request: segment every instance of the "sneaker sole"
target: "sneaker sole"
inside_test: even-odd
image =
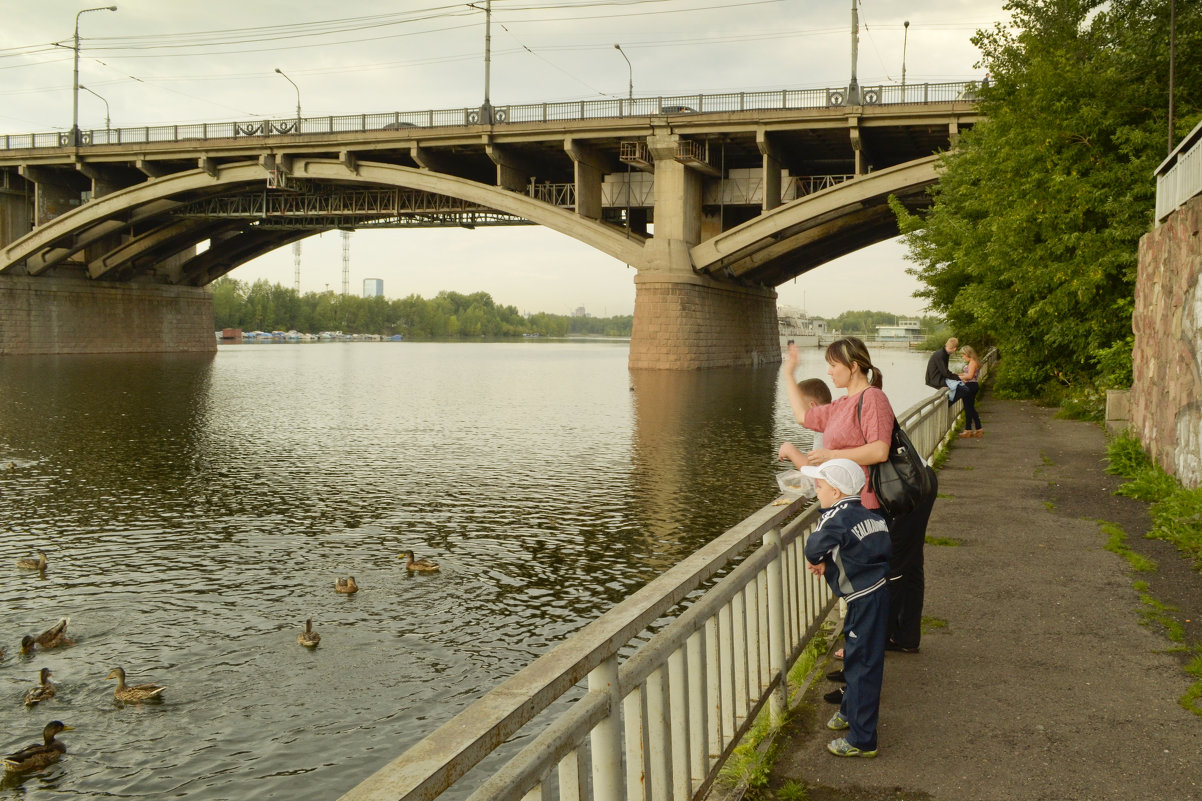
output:
[[[827,722],[827,729],[834,731],[841,731],[848,730],[850,726],[849,722],[843,721],[840,726],[833,720]]]

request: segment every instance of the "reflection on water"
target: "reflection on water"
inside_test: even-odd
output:
[[[237,346],[199,357],[41,357],[0,359],[0,467],[0,544],[0,754],[39,741],[42,726],[57,718],[77,728],[60,736],[69,755],[43,774],[0,783],[0,798],[46,798],[65,791],[86,797],[219,799],[245,797],[332,798],[354,785],[508,675],[775,495],[776,449],[782,439],[799,439],[773,369],[630,373],[625,343],[542,343],[476,345],[407,343]],[[163,704],[116,707],[105,675],[119,664],[134,682],[168,684]],[[78,645],[23,658],[17,648],[21,635],[43,630],[66,615]],[[52,669],[60,696],[28,711],[19,701],[44,666]],[[409,576],[397,554],[406,547],[440,562],[441,574]],[[15,569],[14,561],[40,546],[51,561],[45,575]],[[307,616],[323,640],[313,652],[295,644]],[[352,597],[334,593],[334,577],[354,574],[362,590]],[[822,376],[826,368],[817,352],[806,352],[803,372]],[[917,379],[925,358],[908,356]]]

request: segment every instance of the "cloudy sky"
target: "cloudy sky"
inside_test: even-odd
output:
[[[306,0],[115,0],[119,10],[86,12],[79,18],[81,42],[80,83],[107,100],[112,127],[294,116],[297,92],[275,69],[280,68],[299,86],[304,116],[479,106],[483,96],[484,13],[470,5],[432,0],[359,0],[339,4]],[[850,3],[827,0],[493,0],[491,100],[495,104],[624,97],[632,73],[635,96],[840,86],[850,77]],[[351,292],[359,292],[364,278],[382,278],[387,297],[482,291],[525,312],[567,313],[581,305],[594,315],[630,314],[634,303],[633,269],[562,235],[537,227],[357,232],[351,235]],[[1006,20],[1002,0],[860,0],[860,83],[900,83],[905,41],[906,83],[981,79],[977,52],[968,40],[975,30]],[[0,0],[6,23],[0,31],[0,134],[68,130],[71,122],[72,35],[76,12],[92,6],[85,2]],[[826,316],[864,307],[914,315],[922,312],[900,243],[891,240],[860,251],[779,287],[780,302]],[[341,290],[342,241],[335,233],[303,241],[301,291]],[[284,248],[236,269],[235,278],[293,283],[292,248]],[[95,95],[80,91],[80,128],[104,128],[106,105]],[[614,44],[619,42],[631,63],[630,70]]]

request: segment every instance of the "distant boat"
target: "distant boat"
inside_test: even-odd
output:
[[[395,334],[390,337],[388,341],[399,342],[404,340],[403,335],[399,334]]]

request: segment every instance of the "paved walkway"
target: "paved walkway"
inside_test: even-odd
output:
[[[982,439],[958,439],[940,474],[940,494],[927,535],[962,540],[960,547],[926,546],[926,616],[946,626],[926,629],[919,654],[888,654],[879,733],[880,755],[874,760],[834,758],[824,747],[834,735],[823,726],[833,708],[820,697],[833,686],[820,677],[785,733],[772,781],[774,788],[792,778],[809,787],[809,801],[929,799],[953,801],[1202,799],[1202,720],[1176,703],[1191,682],[1161,631],[1141,625],[1133,575],[1124,559],[1104,550],[1098,519],[1120,523],[1134,541],[1146,531],[1145,504],[1112,495],[1118,480],[1104,473],[1105,436],[1097,425],[1054,419],[1052,411],[1029,404],[988,398],[982,408],[986,434]]]

